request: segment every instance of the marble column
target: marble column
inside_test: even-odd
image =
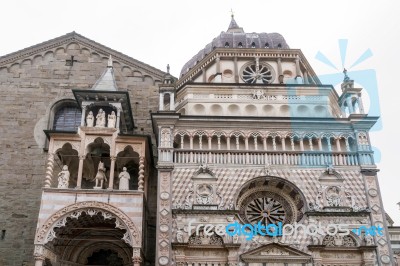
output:
[[[113,189],[114,178],[115,164],[116,160],[116,156],[110,156],[111,163],[110,168],[109,185],[108,189],[111,190]]]
[[[79,189],[81,188],[82,179],[83,167],[83,163],[86,156],[85,155],[81,155],[79,156],[79,160],[78,173],[77,184],[76,188]]]

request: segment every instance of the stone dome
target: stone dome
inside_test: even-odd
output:
[[[235,20],[233,16],[232,17],[230,24],[226,32],[221,32],[220,35],[213,39],[211,43],[207,44],[204,49],[201,50],[184,65],[179,76],[183,76],[185,74],[213,50],[216,48],[224,47],[225,48],[254,48],[277,49],[290,49],[284,38],[281,34],[277,33],[245,33],[243,28],[239,27]]]

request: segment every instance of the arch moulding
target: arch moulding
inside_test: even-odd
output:
[[[60,228],[65,226],[68,218],[78,219],[82,213],[92,216],[101,212],[104,219],[116,219],[115,223],[117,228],[123,229],[127,231],[122,240],[129,244],[132,247],[137,247],[141,245],[141,236],[139,231],[136,226],[129,217],[120,209],[104,202],[87,201],[85,202],[79,202],[65,207],[53,214],[38,228],[35,238],[35,244],[43,245],[52,240],[56,237],[54,230],[54,228]]]

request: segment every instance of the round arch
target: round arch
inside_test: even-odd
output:
[[[123,240],[132,247],[137,247],[141,245],[141,237],[139,231],[136,226],[128,216],[123,211],[116,207],[103,202],[91,201],[87,201],[85,202],[79,202],[65,207],[50,216],[39,228],[35,237],[35,244],[45,244],[48,242],[53,240],[56,236],[54,229],[64,227],[67,221],[67,218],[77,219],[83,213],[90,215],[101,213],[104,219],[111,219],[115,218],[115,227],[127,230],[123,237]]]
[[[247,223],[252,223],[257,220],[256,215],[252,212],[257,212],[257,205],[261,216],[267,217],[262,221],[272,223],[280,221],[284,223],[300,222],[304,216],[307,207],[305,196],[297,186],[291,182],[280,177],[272,176],[261,176],[249,180],[240,187],[237,192],[234,201],[239,211],[239,217],[242,222]],[[271,206],[277,209],[276,216],[274,219],[271,209],[266,210],[267,206]],[[265,212],[269,214],[267,216],[261,214]]]

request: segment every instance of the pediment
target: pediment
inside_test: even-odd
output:
[[[87,38],[75,32],[72,32],[67,34],[29,47],[0,57],[0,69],[8,69],[8,72],[12,72],[13,69],[23,68],[27,66],[42,62],[52,57],[63,60],[71,59],[69,58],[74,55],[74,59],[85,61],[91,63],[96,62],[100,62],[107,66],[107,61],[110,55],[112,55],[114,67],[127,76],[139,76],[144,77],[148,76],[155,80],[161,81],[166,74],[165,72],[103,45]]]
[[[308,254],[291,247],[278,244],[274,243],[271,243],[249,251],[241,255],[241,259],[245,262],[289,262],[306,263],[311,259],[311,255]]]

